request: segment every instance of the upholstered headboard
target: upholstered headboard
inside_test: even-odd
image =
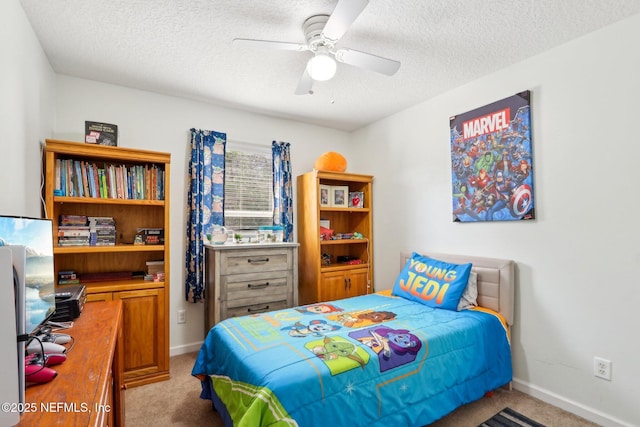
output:
[[[472,270],[476,272],[478,276],[478,297],[477,301],[480,306],[488,308],[498,312],[504,317],[509,325],[513,325],[514,315],[515,262],[511,260],[473,256],[446,254],[424,251],[415,251],[422,255],[457,264],[472,263]],[[400,268],[403,269],[407,261],[411,256],[412,252],[401,252],[401,264]]]

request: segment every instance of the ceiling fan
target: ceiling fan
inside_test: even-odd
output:
[[[335,73],[337,66],[336,61],[390,76],[396,73],[400,67],[400,62],[393,60],[347,48],[335,48],[341,38],[368,4],[368,0],[339,0],[331,15],[314,15],[304,21],[303,28],[307,44],[275,41],[237,38],[233,40],[235,44],[244,45],[251,47],[299,51],[311,51],[314,55],[308,62],[296,88],[295,94],[300,95],[311,94],[314,81],[330,80]]]

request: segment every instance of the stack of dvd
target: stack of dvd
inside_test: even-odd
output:
[[[112,246],[116,244],[116,232],[115,221],[113,217],[92,217],[88,217],[90,232],[90,245],[95,246]]]
[[[87,220],[87,216],[81,215],[60,215],[59,219],[58,234],[58,246],[88,246],[90,243],[90,229]]]

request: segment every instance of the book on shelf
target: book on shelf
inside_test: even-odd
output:
[[[90,226],[107,225],[111,226],[111,225],[115,226],[115,220],[113,217],[107,216],[88,216],[87,219],[89,223]]]
[[[85,160],[65,159],[56,159],[55,168],[55,194],[70,197],[110,198],[115,199],[148,200],[164,200],[164,183],[165,173],[163,168],[156,164],[140,165],[127,165]]]
[[[84,226],[88,225],[88,220],[86,215],[73,215],[63,214],[59,216],[59,226]]]
[[[58,246],[90,246],[90,239],[88,238],[59,238],[58,241]]]
[[[85,143],[112,146],[117,146],[118,130],[118,125],[92,121],[85,121]]]
[[[164,260],[161,260],[157,261],[148,261],[146,262],[147,268],[147,273],[148,275],[152,275],[160,273],[164,273]]]
[[[114,246],[117,244],[116,243],[115,239],[111,240],[105,239],[96,239],[92,241],[91,240],[90,246]]]
[[[58,237],[75,237],[90,236],[90,230],[88,226],[60,226],[58,230]]]

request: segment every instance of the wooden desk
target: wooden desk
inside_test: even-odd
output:
[[[51,382],[27,387],[25,398],[28,411],[21,416],[19,426],[120,426],[124,424],[123,364],[122,331],[122,301],[117,301],[86,303],[80,317],[75,320],[73,328],[65,332],[73,337],[75,341],[72,349],[68,352],[66,362],[52,367],[59,373]]]

